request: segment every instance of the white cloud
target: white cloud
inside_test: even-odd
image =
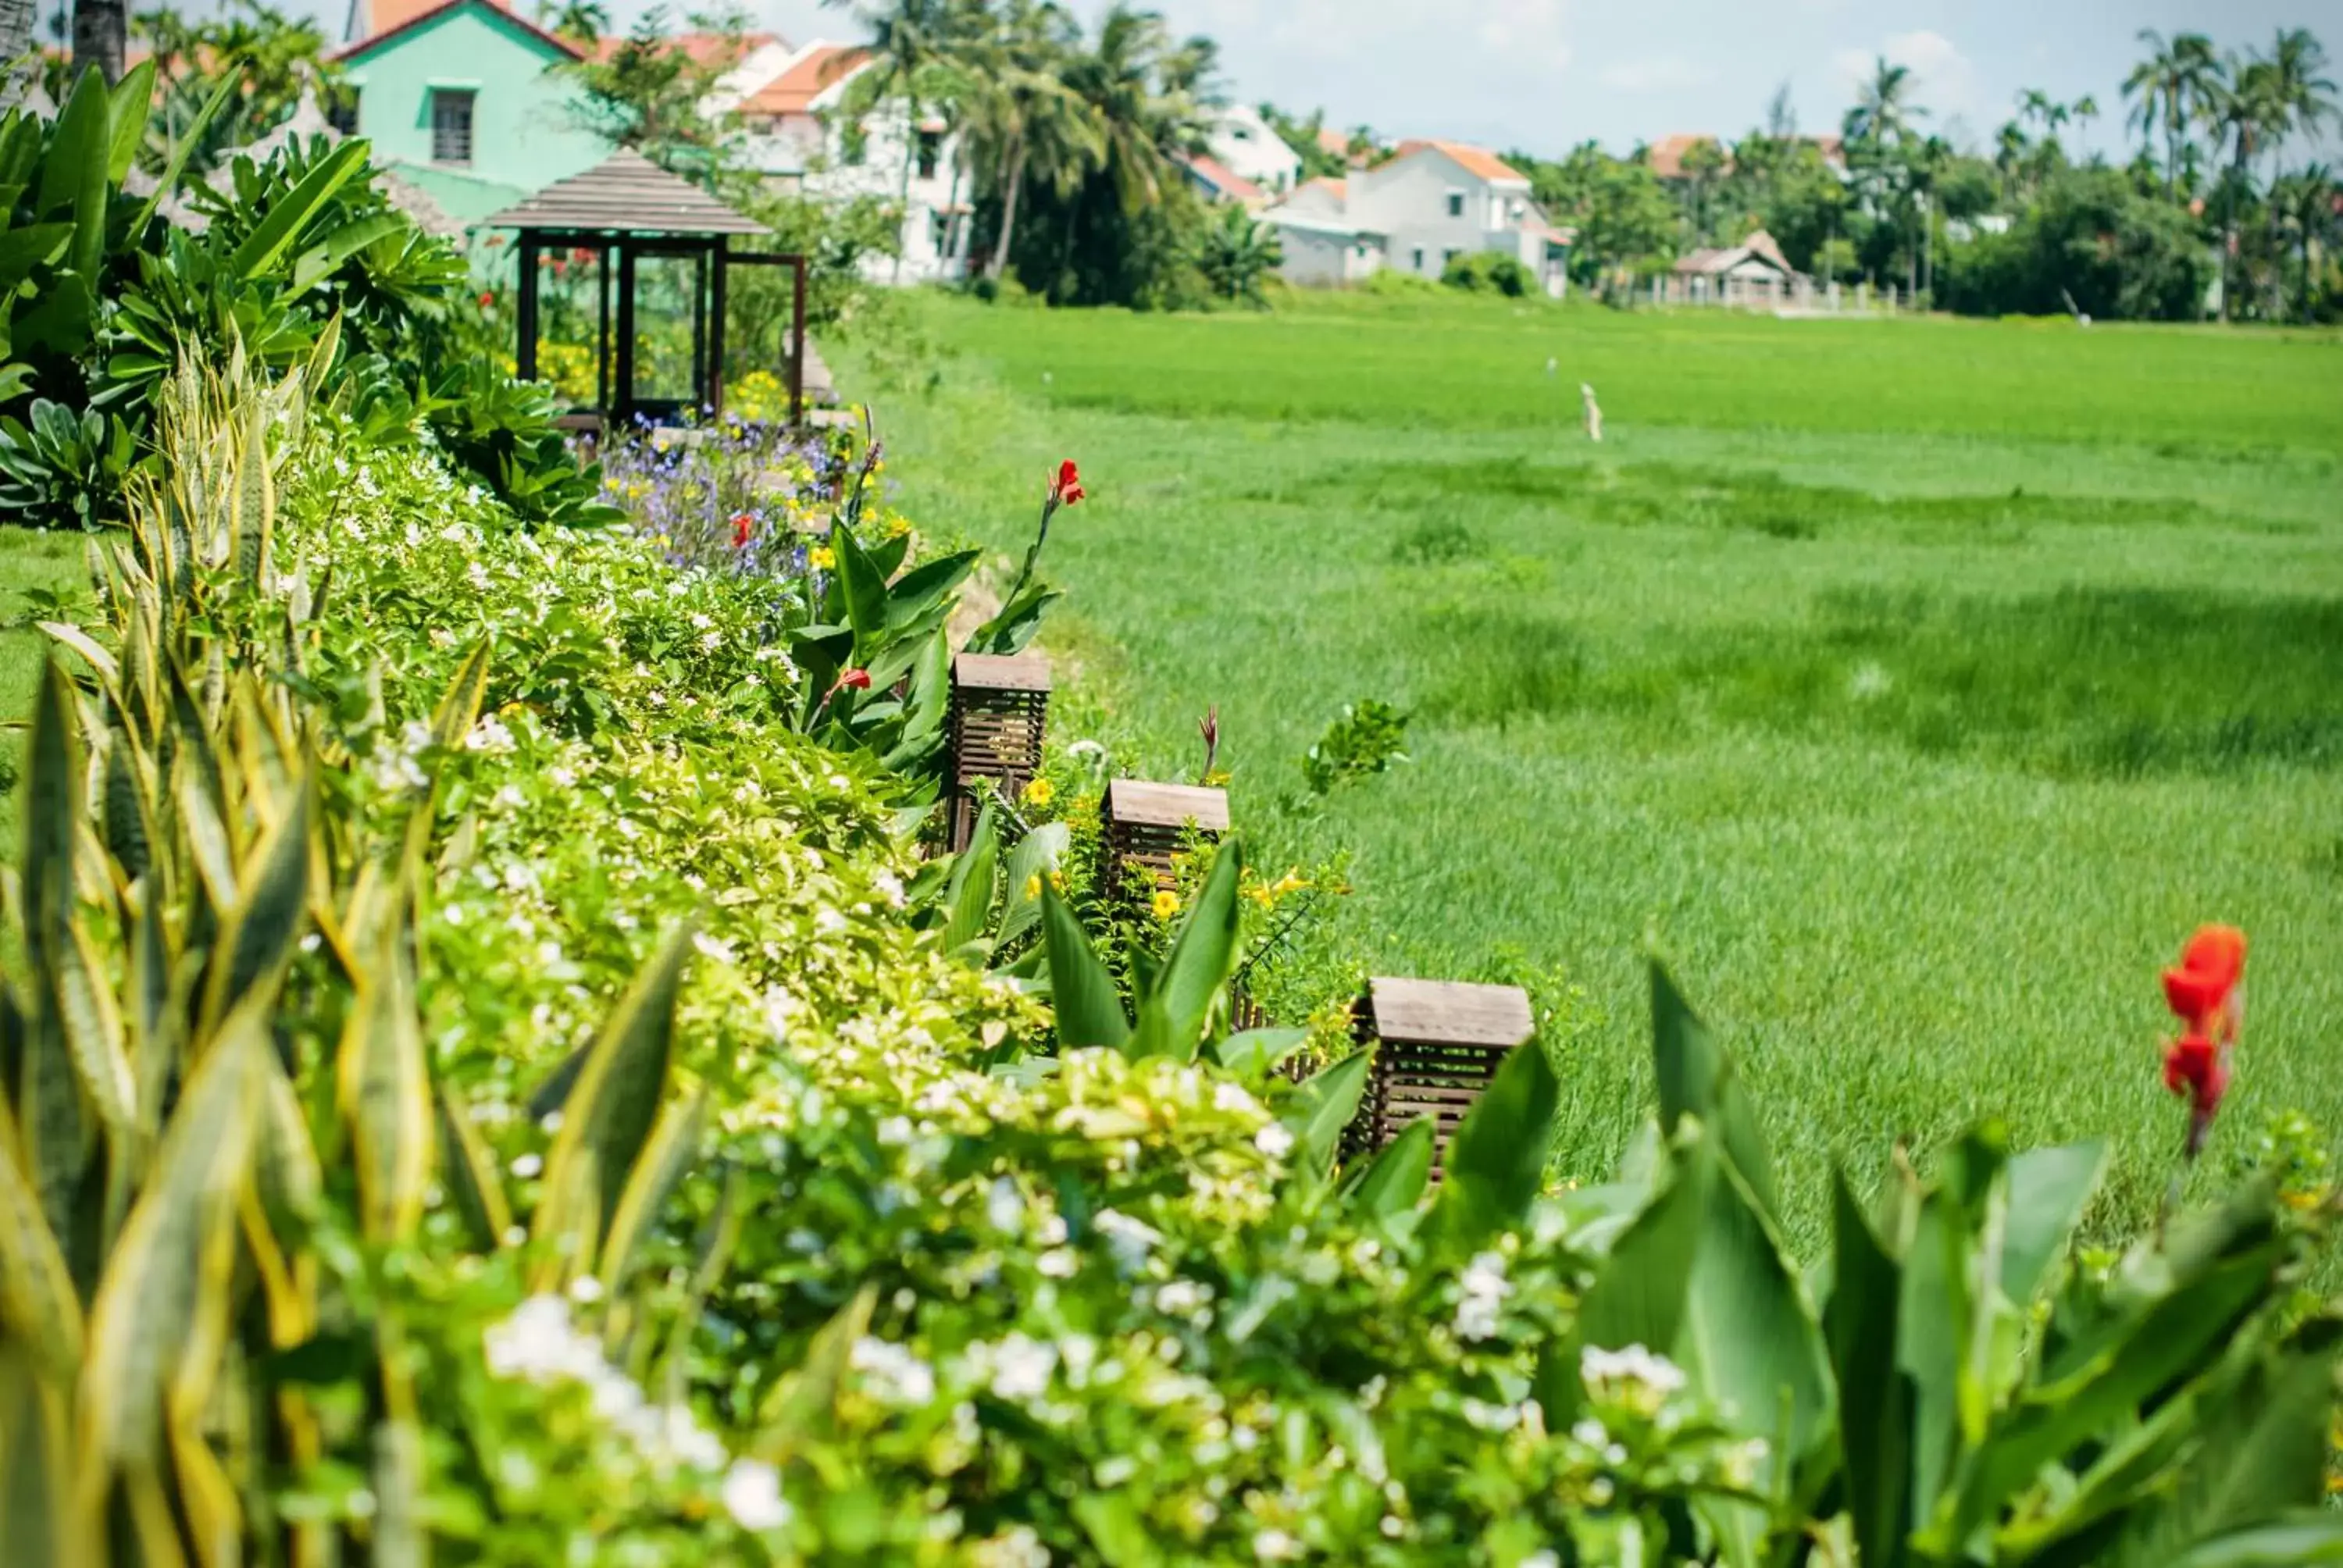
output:
[[[1604,67],[1599,75],[1604,85],[1629,93],[1646,93],[1685,89],[1707,85],[1716,79],[1717,72],[1711,66],[1693,63],[1674,55],[1642,60],[1617,62]]]

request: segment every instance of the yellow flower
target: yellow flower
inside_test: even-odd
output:
[[[1023,898],[1028,900],[1037,900],[1041,896],[1043,880],[1038,872],[1028,878],[1023,889]]]
[[[815,546],[809,552],[809,563],[815,569],[829,570],[834,568],[836,559],[834,551],[828,546]]]
[[[1029,782],[1023,791],[1023,798],[1030,804],[1038,808],[1047,808],[1052,801],[1054,795],[1054,786],[1045,778],[1036,778]]]
[[[1179,912],[1181,905],[1177,894],[1170,890],[1160,890],[1154,895],[1152,902],[1152,913],[1158,921],[1167,922]]]
[[[1298,868],[1292,869],[1269,890],[1272,898],[1282,898],[1308,888],[1312,885],[1298,875]]]

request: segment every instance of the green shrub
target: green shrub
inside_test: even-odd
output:
[[[1443,285],[1469,292],[1493,292],[1507,297],[1523,297],[1535,290],[1534,276],[1517,257],[1490,252],[1464,251],[1450,257],[1444,266],[1441,280]]]

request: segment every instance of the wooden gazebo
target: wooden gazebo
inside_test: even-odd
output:
[[[794,273],[787,370],[792,424],[801,422],[805,348],[805,267],[802,256],[730,250],[729,236],[764,236],[764,226],[630,149],[620,149],[592,169],[549,186],[487,220],[487,227],[518,230],[517,371],[525,379],[539,377],[543,276],[550,271],[568,282],[574,270],[591,270],[594,406],[575,409],[568,424],[596,430],[606,421],[673,422],[697,411],[722,413],[729,272],[741,266],[783,266]],[[644,360],[642,326],[679,317],[689,320],[689,353]],[[665,299],[644,299],[646,285],[664,285]]]

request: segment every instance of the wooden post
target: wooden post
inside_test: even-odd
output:
[[[1528,995],[1519,987],[1385,978],[1372,979],[1354,1013],[1354,1036],[1374,1055],[1361,1107],[1343,1140],[1346,1156],[1381,1150],[1419,1118],[1434,1121],[1433,1172],[1437,1179],[1450,1139],[1512,1050],[1533,1039],[1535,1025]]]
[[[979,813],[980,782],[987,781],[1002,796],[1013,799],[1041,769],[1052,671],[1048,659],[1035,655],[1010,657],[961,653],[954,657],[949,719],[950,767],[949,797],[950,847],[955,853],[967,848]]]
[[[1108,786],[1102,823],[1118,887],[1126,890],[1134,883],[1143,892],[1171,889],[1176,880],[1173,861],[1191,829],[1214,843],[1230,829],[1230,818],[1226,792],[1220,789],[1115,779]]]

